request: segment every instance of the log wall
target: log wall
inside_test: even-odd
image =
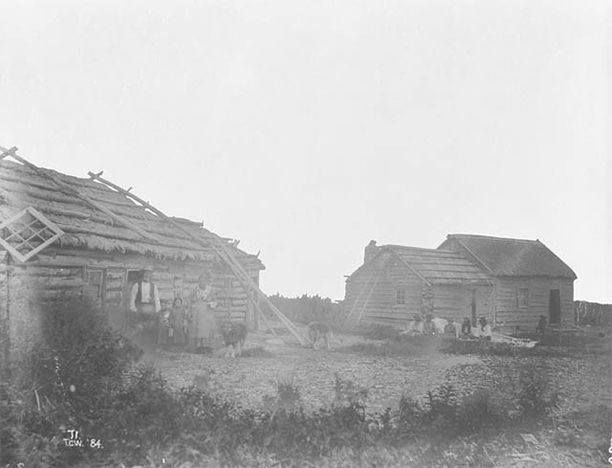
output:
[[[215,311],[219,320],[245,321],[249,310],[247,294],[237,278],[213,265],[202,262],[185,262],[157,259],[136,254],[114,254],[88,250],[49,247],[34,258],[23,264],[0,262],[0,332],[9,337],[11,343],[10,354],[17,352],[28,353],[40,338],[40,309],[45,303],[63,298],[87,296],[107,312],[111,325],[121,329],[126,325],[126,313],[132,282],[128,279],[144,267],[150,267],[154,270],[153,281],[158,288],[162,305],[171,306],[174,299],[178,297],[186,298],[197,285],[199,277],[206,267],[212,267],[214,287],[219,305]],[[258,282],[259,270],[248,272]]]
[[[453,319],[461,323],[466,316],[472,319],[472,301],[475,300],[476,312],[477,319],[483,316],[492,324],[494,321],[494,285],[474,284],[436,284],[433,287],[434,316],[446,319]]]
[[[496,278],[496,322],[502,331],[509,332],[514,332],[517,328],[521,331],[535,331],[540,315],[545,315],[549,320],[549,305],[550,289],[560,289],[561,317],[561,325],[566,326],[572,325],[574,320],[573,289],[573,280],[537,277],[529,278]],[[523,308],[518,307],[517,295],[519,288],[528,288],[528,306]]]
[[[424,284],[421,279],[402,263],[393,258],[381,256],[378,260],[372,262],[347,280],[345,298],[347,306],[349,311],[354,310],[354,317],[361,317],[361,324],[374,324],[394,326],[400,328],[405,328],[407,322],[417,313],[421,312],[424,303],[423,298],[423,288]],[[398,290],[403,290],[405,304],[397,304],[397,298]]]

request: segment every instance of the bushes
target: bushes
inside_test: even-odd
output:
[[[334,401],[330,406],[309,414],[302,408],[300,391],[291,379],[277,382],[276,394],[267,400],[268,406],[260,410],[248,410],[214,397],[206,391],[193,387],[173,392],[155,370],[145,367],[133,367],[132,360],[139,354],[131,344],[105,327],[96,310],[86,305],[71,304],[57,305],[50,313],[52,332],[47,344],[32,361],[32,386],[19,390],[7,387],[0,389],[0,440],[3,446],[1,463],[26,462],[27,466],[52,466],[91,465],[111,459],[116,463],[158,465],[162,456],[176,464],[191,462],[196,466],[214,463],[221,465],[244,465],[259,459],[263,465],[274,460],[321,459],[339,450],[349,449],[355,452],[372,447],[387,447],[417,437],[450,437],[479,431],[502,422],[500,405],[486,391],[460,399],[453,387],[444,385],[428,393],[424,405],[403,396],[398,407],[377,415],[366,415],[367,389],[336,374],[334,384]],[[525,415],[541,415],[551,404],[545,384],[526,374],[516,397]],[[79,430],[85,437],[101,439],[104,450],[76,449],[62,446],[61,441],[66,429]]]
[[[518,403],[522,411],[522,416],[526,418],[533,418],[541,416],[548,410],[556,406],[558,401],[558,393],[550,391],[549,384],[549,380],[534,368],[528,368],[523,371],[520,376],[520,389],[518,393]]]
[[[427,393],[425,403],[420,404],[405,394],[400,400],[397,415],[397,425],[400,433],[413,435],[419,433],[424,433],[435,439],[450,438],[460,435],[468,435],[485,430],[544,416],[548,410],[555,406],[557,401],[556,394],[550,392],[548,381],[545,377],[530,370],[521,377],[518,388],[509,400],[501,398],[490,390],[478,390],[460,399],[453,387],[446,383]],[[521,411],[515,413],[513,401],[516,401]]]
[[[424,403],[419,404],[404,395],[397,409],[389,409],[382,414],[367,415],[365,409],[366,390],[355,383],[337,376],[334,383],[336,396],[331,406],[307,414],[302,407],[299,389],[290,380],[278,381],[276,395],[270,399],[274,404],[265,409],[257,410],[244,409],[214,397],[205,391],[193,387],[171,392],[160,377],[150,369],[140,368],[131,371],[123,378],[123,383],[106,398],[99,398],[109,406],[96,409],[99,432],[95,436],[101,438],[106,446],[104,452],[68,452],[55,446],[51,437],[33,433],[24,439],[29,450],[46,460],[46,466],[68,466],[77,462],[93,464],[101,457],[110,453],[119,462],[127,464],[159,463],[159,457],[167,457],[178,464],[190,462],[197,466],[214,462],[220,465],[244,465],[246,459],[279,460],[315,460],[329,456],[339,449],[361,450],[370,447],[389,447],[419,438],[442,441],[484,430],[510,421],[499,416],[504,413],[490,393],[479,392],[460,399],[452,385],[443,385],[428,393]],[[541,393],[529,393],[532,387],[526,386],[524,400],[536,402]]]
[[[342,323],[344,319],[344,312],[340,304],[334,302],[329,298],[323,298],[317,295],[312,296],[304,295],[300,297],[290,298],[285,297],[277,293],[269,297],[270,301],[290,319],[296,321],[306,324],[315,321],[325,323],[333,327],[339,327]]]

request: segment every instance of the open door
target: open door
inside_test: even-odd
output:
[[[478,326],[477,317],[477,290],[472,288],[471,293],[471,316],[472,326]]]
[[[549,324],[560,324],[561,315],[560,298],[560,291],[561,290],[557,289],[550,290],[549,303]]]
[[[122,320],[123,331],[127,331],[130,326],[128,315],[130,297],[133,284],[139,281],[141,276],[141,270],[127,269],[127,273],[125,279],[123,292],[122,297],[122,304],[123,322]]]

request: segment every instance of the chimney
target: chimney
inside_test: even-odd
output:
[[[376,241],[375,240],[371,240],[364,250],[364,264],[367,263],[374,258],[377,254],[380,248],[376,245]]]

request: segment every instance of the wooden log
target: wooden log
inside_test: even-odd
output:
[[[0,151],[2,151],[2,153],[0,155],[0,160],[1,160],[8,156],[14,156],[16,151],[17,151],[17,147],[13,147],[9,149],[5,149],[0,147]]]
[[[304,338],[290,321],[271,303],[267,297],[252,280],[244,268],[235,258],[224,241],[214,234],[210,232],[208,237],[212,242],[212,247],[221,258],[232,270],[243,284],[246,289],[253,290],[259,297],[272,311],[285,326],[298,340],[303,345],[310,341]],[[151,211],[167,220],[173,225],[187,234],[199,243],[203,244],[204,240],[185,228],[145,201],[126,191],[120,187],[90,172],[89,173],[90,177],[103,183],[117,190],[141,204]]]
[[[71,194],[89,204],[93,207],[106,214],[121,224],[133,230],[144,237],[157,243],[158,239],[136,226],[131,222],[117,215],[107,208],[76,190],[69,185],[59,180],[57,177],[53,176],[48,172],[44,172],[39,168],[28,161],[13,153],[12,157],[34,170],[55,184],[59,188]],[[5,151],[7,150],[0,146],[0,150]]]

